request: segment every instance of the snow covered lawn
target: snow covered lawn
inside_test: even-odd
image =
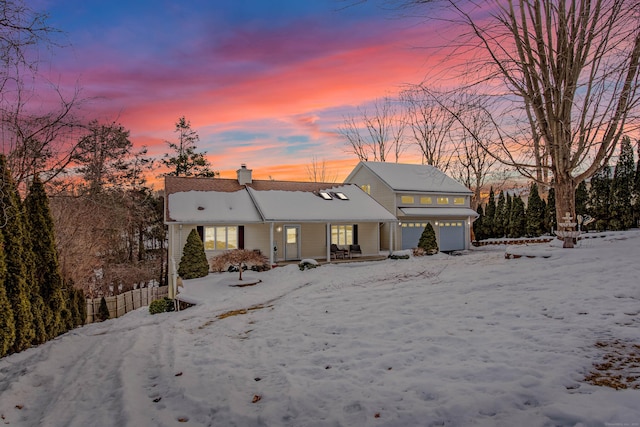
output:
[[[640,412],[639,365],[633,366],[640,342],[640,232],[634,231],[582,241],[576,249],[559,249],[560,241],[531,246],[531,254],[544,253],[545,257],[505,259],[505,247],[483,247],[458,255],[327,265],[301,272],[295,264],[263,273],[245,273],[263,281],[251,287],[228,287],[229,273],[185,282],[185,294],[200,304],[185,311],[150,316],[146,307],[116,319],[80,328],[39,347],[0,360],[0,422],[12,426],[429,426],[575,426],[640,425]],[[603,364],[614,347],[627,353],[627,363],[618,370],[630,388],[620,390],[592,385],[583,380]]]

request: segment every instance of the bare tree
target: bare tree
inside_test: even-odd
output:
[[[403,137],[405,126],[405,121],[401,110],[391,98],[386,97],[380,100],[376,100],[373,106],[373,114],[365,109],[359,109],[360,118],[349,116],[345,117],[344,125],[338,128],[338,132],[343,136],[350,151],[362,161],[376,161],[385,162],[389,160],[389,155],[393,156],[393,161],[398,162],[401,154],[405,149]]]
[[[490,153],[499,161],[533,177],[541,177],[544,170],[548,170],[555,189],[557,217],[562,217],[568,212],[575,218],[575,189],[577,184],[589,177],[604,165],[612,155],[623,132],[635,129],[638,123],[640,40],[640,4],[634,0],[519,0],[464,2],[449,0],[415,0],[408,3],[421,6],[443,2],[448,9],[447,22],[456,21],[469,31],[454,42],[461,52],[473,51],[475,60],[466,66],[474,66],[471,82],[497,97],[492,112],[498,143]],[[522,130],[528,126],[530,134],[523,138]]]
[[[451,142],[450,133],[456,118],[442,104],[442,100],[435,100],[431,91],[426,91],[419,87],[403,91],[401,96],[406,107],[406,116],[407,126],[411,132],[410,140],[419,148],[423,163],[433,166],[445,172],[449,170],[453,157],[454,150]]]
[[[308,177],[311,182],[329,182],[333,183],[337,181],[337,173],[329,173],[325,160],[319,161],[316,156],[313,156],[311,164],[306,166],[307,173]]]
[[[481,192],[491,175],[493,167],[497,162],[485,148],[492,146],[493,124],[486,111],[468,98],[463,96],[459,101],[464,110],[454,107],[459,113],[454,117],[466,125],[458,126],[451,130],[457,143],[455,149],[455,160],[452,165],[452,171],[455,177],[466,186],[474,192],[471,202],[471,207],[476,210],[481,200]]]
[[[41,174],[40,178],[46,182],[64,171],[70,160],[73,149],[73,133],[79,122],[76,115],[82,103],[77,88],[71,95],[64,95],[60,89],[37,72],[41,59],[39,48],[55,46],[51,37],[59,32],[46,24],[46,15],[34,12],[20,0],[0,0],[0,61],[3,65],[0,69],[0,132],[2,151],[7,157],[15,180],[19,188],[24,189],[25,181],[36,173]],[[52,103],[42,101],[45,99],[52,100],[57,97],[58,103],[53,107],[41,107]]]

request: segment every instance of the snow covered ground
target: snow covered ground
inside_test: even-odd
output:
[[[80,328],[43,345],[0,360],[0,422],[12,426],[544,426],[604,426],[640,424],[640,389],[619,390],[591,385],[583,379],[606,357],[612,343],[640,353],[640,303],[640,232],[632,231],[580,242],[576,249],[559,249],[560,241],[533,246],[522,258],[505,260],[505,246],[482,247],[460,255],[329,265],[301,272],[295,264],[256,274],[263,282],[251,287],[229,287],[236,274],[218,274],[185,282],[185,293],[201,303],[184,311],[150,316],[146,307],[116,319]],[[623,378],[640,376],[640,368],[628,362]]]

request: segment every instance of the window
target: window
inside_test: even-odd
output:
[[[455,198],[454,199],[454,205],[464,205],[465,203],[465,198],[463,197],[457,197]]]
[[[338,199],[343,200],[349,200],[348,196],[341,192],[336,192],[335,194]]]
[[[238,226],[209,226],[204,228],[204,242],[205,250],[229,250],[238,248]]]
[[[331,225],[331,243],[339,245],[348,245],[355,244],[354,239],[354,225]]]
[[[415,200],[413,196],[401,196],[401,203],[404,204],[414,204]]]
[[[438,197],[437,200],[437,204],[441,205],[444,204],[449,204],[449,198],[447,197]]]
[[[420,197],[420,204],[431,204],[433,203],[432,198],[433,197],[427,196],[422,196],[424,197]]]
[[[319,191],[319,196],[326,200],[332,200],[332,196],[327,192],[321,191],[320,193]]]
[[[360,188],[368,194],[371,194],[371,188],[369,184],[363,184]]]

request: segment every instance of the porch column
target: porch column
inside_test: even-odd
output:
[[[270,229],[269,238],[270,236],[269,243],[269,256],[270,264],[271,268],[275,263],[274,262],[274,224],[272,221],[270,224]]]
[[[331,246],[331,224],[327,222],[326,227],[326,261],[329,262],[331,261],[330,244]]]
[[[394,230],[397,226],[397,223],[393,222],[395,223],[389,223],[390,227],[389,228],[389,255],[394,252],[393,251],[395,246],[393,238],[394,238]]]

